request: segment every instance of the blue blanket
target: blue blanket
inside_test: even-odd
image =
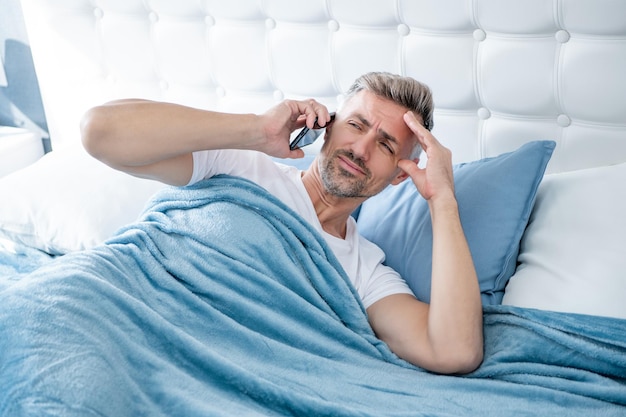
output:
[[[30,273],[42,265],[55,258],[53,256],[34,248],[25,245],[0,238],[0,291],[6,287],[11,285],[25,275]]]
[[[191,187],[166,189],[156,196],[142,218],[100,247],[54,260],[0,292],[0,416],[287,416],[498,416],[513,415],[624,416],[626,412],[626,321],[494,306],[485,311],[485,362],[476,372],[464,377],[433,375],[398,359],[371,331],[363,307],[340,266],[319,235],[298,216],[259,187],[241,179],[218,177]]]

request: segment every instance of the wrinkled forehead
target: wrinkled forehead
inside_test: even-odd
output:
[[[356,109],[366,109],[368,104],[376,108],[381,107],[396,108],[399,115],[413,110],[386,97],[378,95],[368,90],[362,90],[346,98],[340,105],[338,111],[342,112],[345,111],[353,111]],[[413,111],[413,113],[422,126],[424,126],[424,120],[421,114],[418,112]]]

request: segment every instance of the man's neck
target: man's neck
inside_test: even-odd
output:
[[[349,217],[362,201],[360,199],[342,198],[331,195],[325,190],[315,163],[314,162],[310,168],[302,173],[302,180],[306,190],[310,198],[323,230],[332,235],[345,240],[347,229],[347,221]]]

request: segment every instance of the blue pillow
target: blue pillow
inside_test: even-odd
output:
[[[455,190],[462,224],[478,275],[483,304],[500,304],[508,281],[515,271],[520,241],[528,222],[538,188],[555,146],[554,141],[534,141],[526,144],[515,151],[497,156],[454,166]],[[428,204],[419,194],[410,178],[396,186],[391,186],[362,204],[357,220],[359,231],[364,237],[378,245],[386,254],[386,264],[401,274],[418,299],[429,303],[432,265],[432,227]]]

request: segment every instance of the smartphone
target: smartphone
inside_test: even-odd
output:
[[[314,143],[317,138],[321,135],[323,129],[334,120],[335,116],[335,111],[330,114],[330,120],[324,128],[320,127],[317,123],[317,118],[316,118],[313,129],[311,129],[306,126],[302,128],[294,140],[290,144],[290,150],[294,150]]]

